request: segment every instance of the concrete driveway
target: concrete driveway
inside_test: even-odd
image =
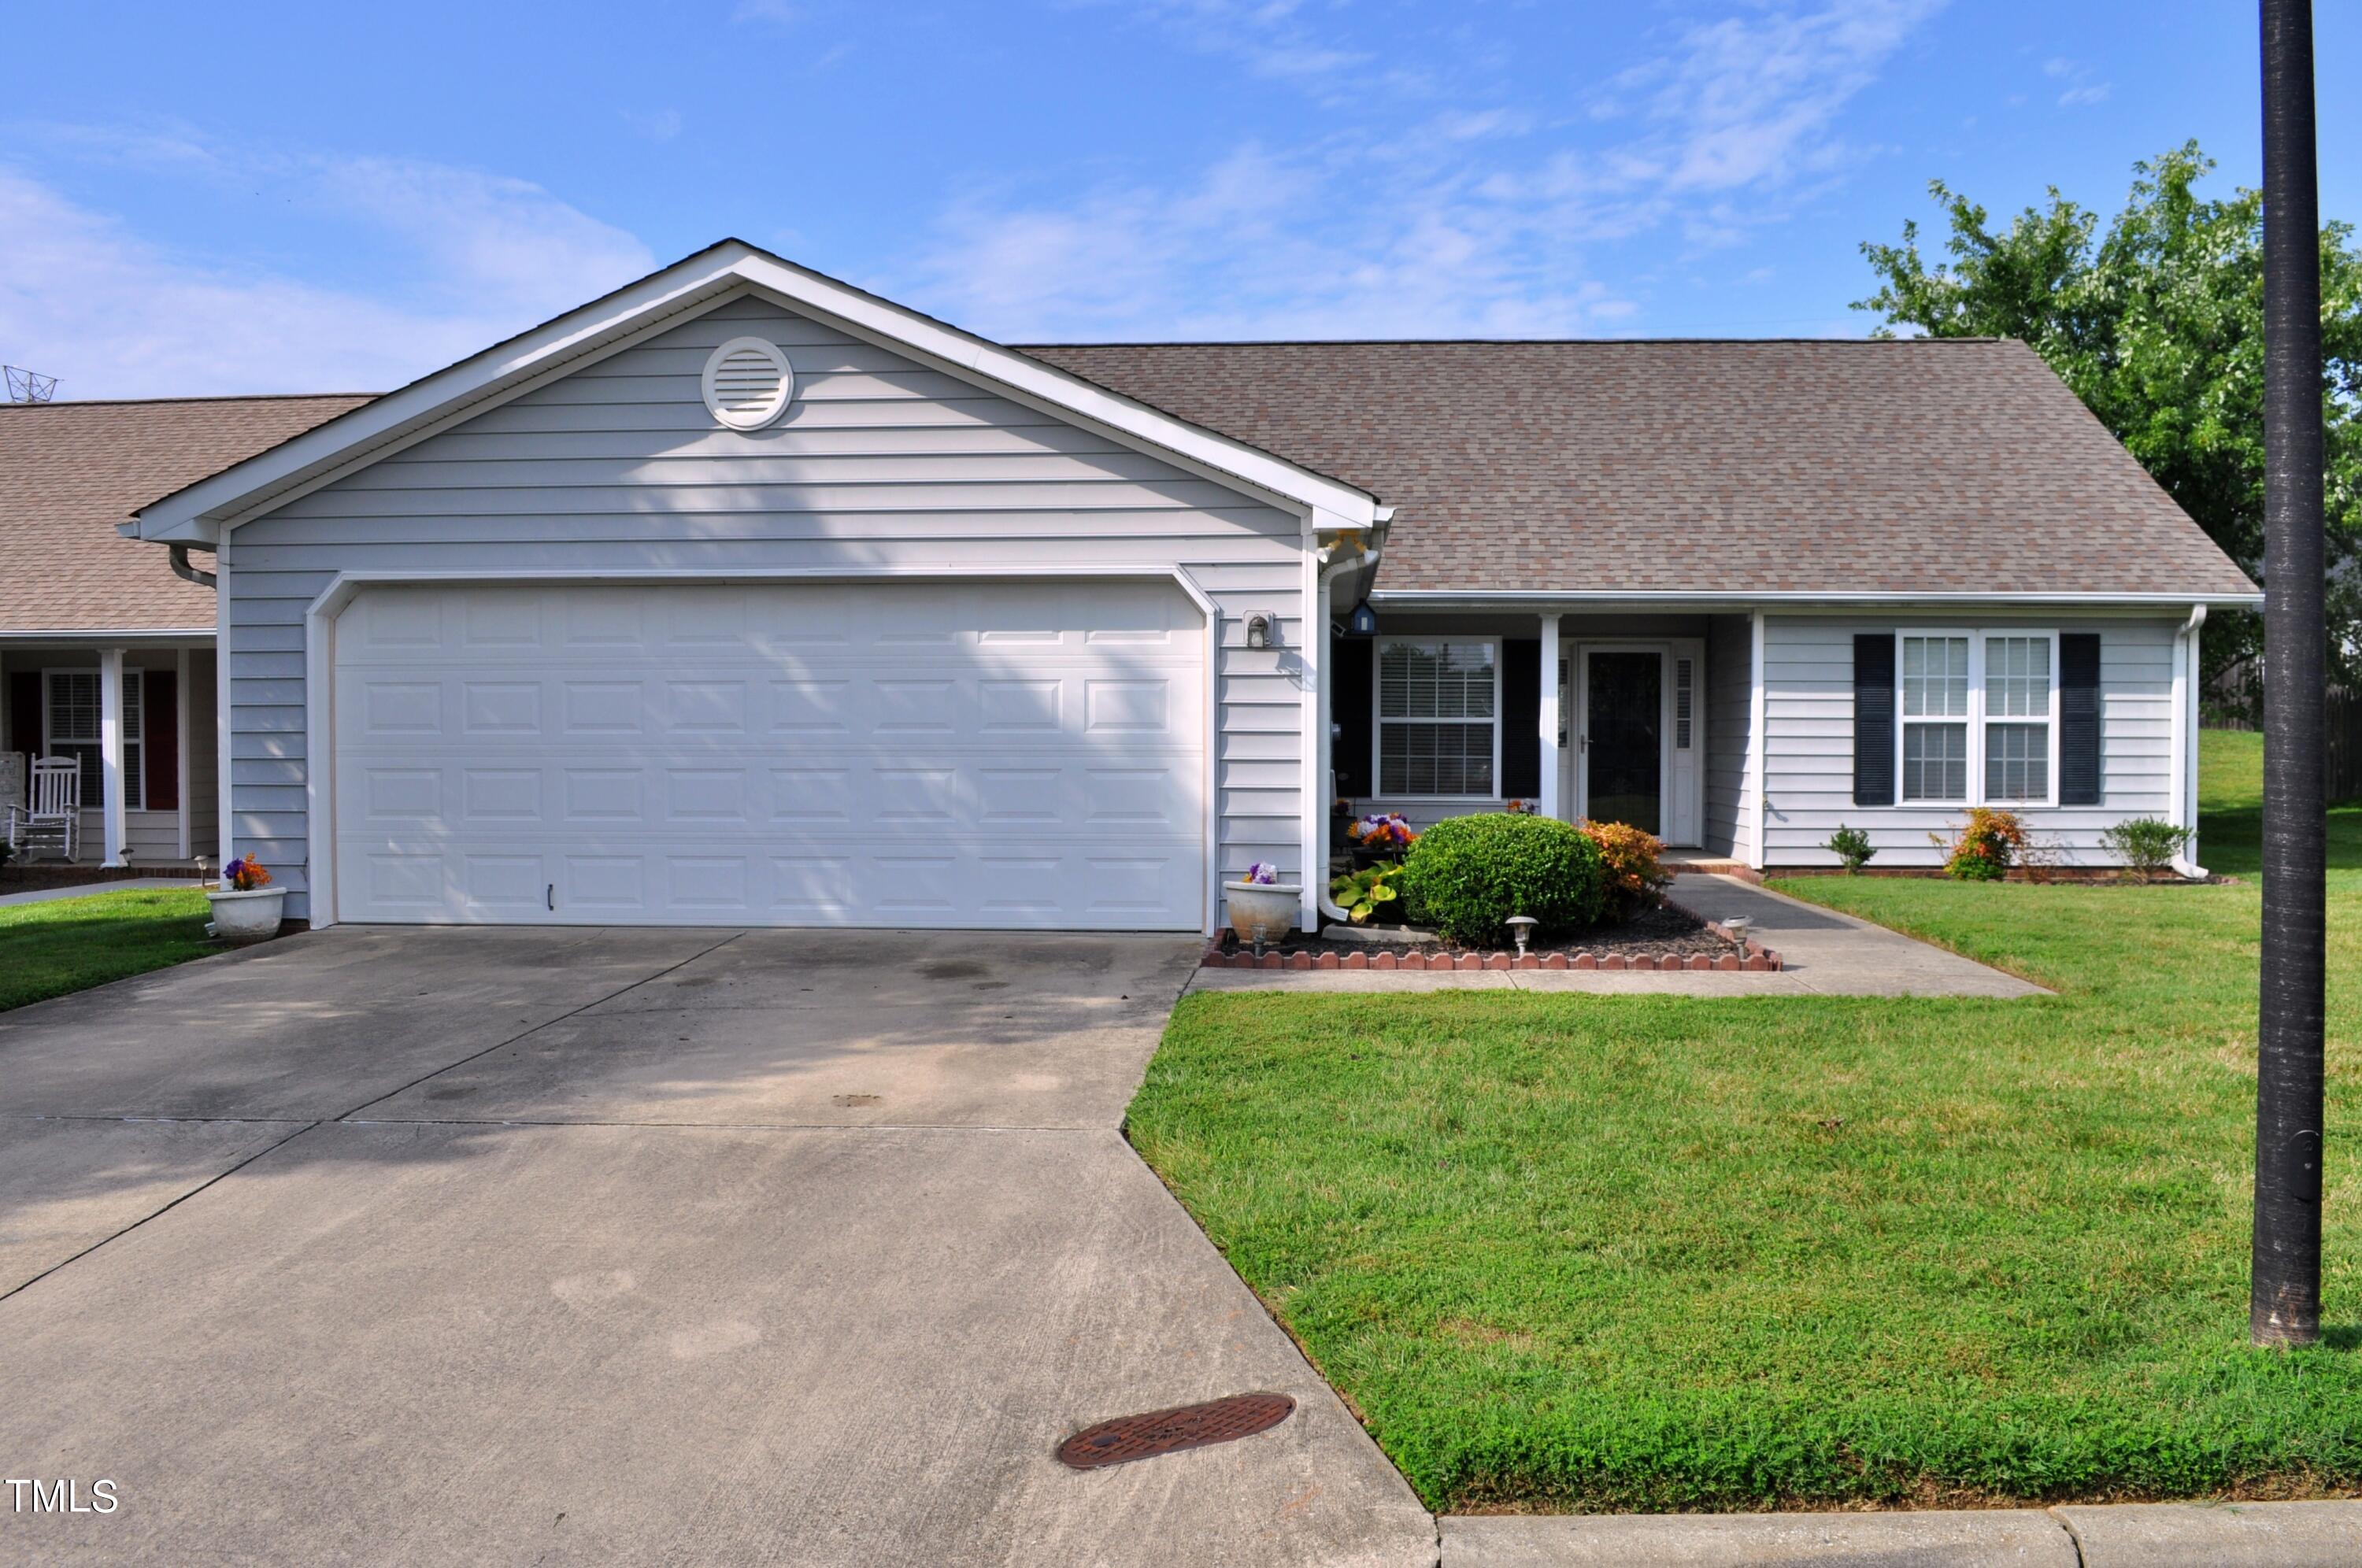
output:
[[[1120,1136],[1120,1120],[1198,949],[1189,939],[842,936],[804,932],[423,931],[342,928],[0,1016],[0,1331],[9,1397],[0,1404],[0,1463],[8,1477],[114,1481],[112,1514],[0,1513],[0,1559],[338,1560],[1433,1563],[1436,1528],[1374,1445]],[[1051,1457],[1060,1438],[1098,1419],[1257,1388],[1294,1394],[1298,1413],[1262,1437],[1093,1474],[1068,1473]]]

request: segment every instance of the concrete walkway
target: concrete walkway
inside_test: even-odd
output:
[[[2043,988],[1873,923],[1809,904],[1730,876],[1686,874],[1675,879],[1671,900],[1702,918],[1716,921],[1748,918],[1755,938],[1782,955],[1785,967],[1780,972],[1482,971],[1410,972],[1199,969],[1190,983],[1191,989],[1379,992],[1476,989],[1721,997],[1768,995],[1939,996],[2007,998],[2047,994]]]
[[[2344,1568],[2362,1561],[2362,1502],[2064,1506],[2049,1509],[1730,1515],[1446,1518],[1440,1521],[1441,1568],[1619,1568],[1628,1564],[1661,1564],[1683,1568],[1734,1568],[1755,1564],[1820,1563],[1856,1568],[1905,1568],[1925,1563],[1954,1568]]]
[[[1694,875],[1677,878],[1671,893],[1673,900],[1702,918],[1718,922],[1744,916],[1751,922],[1750,935],[1783,954],[1786,974],[1821,994],[2016,997],[2047,994],[2044,988],[1869,922],[1811,904],[1727,875]]]
[[[80,898],[116,892],[197,888],[201,885],[191,878],[132,878],[99,880],[85,884],[36,889],[0,896],[0,907],[29,904]]]
[[[121,1505],[109,1516],[0,1511],[0,1561],[643,1562],[1434,1564],[1435,1522],[1349,1413],[1122,1138],[1119,1122],[1199,946],[1194,939],[701,931],[378,930],[340,927],[0,1015],[0,1336],[9,1361],[0,1441],[8,1476],[113,1481]],[[1064,1436],[1106,1418],[1263,1388],[1294,1395],[1297,1413],[1255,1439],[1095,1473],[1068,1472],[1052,1455]]]

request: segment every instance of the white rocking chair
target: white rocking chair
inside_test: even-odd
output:
[[[81,761],[78,756],[36,757],[31,766],[30,805],[9,804],[5,807],[5,834],[13,856],[29,855],[51,846],[69,862],[78,859],[81,813]]]

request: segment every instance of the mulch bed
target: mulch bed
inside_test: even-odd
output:
[[[1739,944],[1723,925],[1705,922],[1670,902],[1557,943],[1533,945],[1522,957],[1510,949],[1479,950],[1430,943],[1393,945],[1371,942],[1330,941],[1312,933],[1292,933],[1284,944],[1267,945],[1260,958],[1228,929],[1206,950],[1202,966],[1274,969],[1478,970],[1777,970],[1783,966],[1779,954],[1752,940]]]

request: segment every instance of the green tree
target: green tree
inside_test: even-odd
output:
[[[1881,336],[1909,329],[1938,337],[2014,337],[2031,345],[2181,506],[2252,576],[2262,580],[2264,493],[2264,357],[2261,194],[2242,187],[2221,198],[2201,198],[2194,187],[2215,167],[2194,142],[2137,165],[2127,205],[2103,231],[2098,215],[2049,189],[2047,208],[2028,207],[1997,232],[1986,209],[1937,181],[1930,188],[1949,226],[1946,260],[1931,267],[1920,250],[1918,225],[1905,222],[1901,244],[1861,246],[1882,286],[1853,307],[1881,315]],[[2330,222],[2320,232],[2331,679],[2362,686],[2362,259],[2350,225]],[[2210,619],[2202,644],[2208,678],[2260,649],[2261,617],[2245,613]]]

